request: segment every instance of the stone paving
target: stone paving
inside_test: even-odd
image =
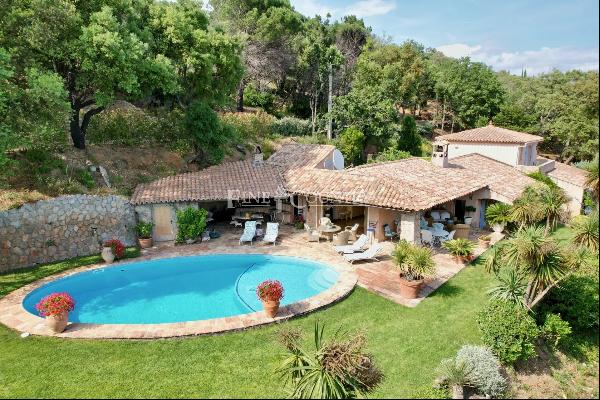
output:
[[[186,255],[211,254],[215,253],[266,254],[294,256],[306,258],[324,263],[340,272],[340,278],[333,287],[313,297],[281,308],[279,313],[275,319],[268,318],[261,312],[211,320],[158,324],[95,324],[71,323],[63,333],[55,336],[71,338],[154,338],[209,334],[241,329],[281,321],[319,309],[346,297],[357,284],[394,302],[413,308],[428,295],[465,267],[455,262],[449,255],[437,249],[435,256],[438,272],[436,278],[429,280],[421,291],[419,298],[414,300],[405,299],[399,295],[399,277],[390,256],[394,243],[388,242],[384,243],[385,254],[379,261],[355,263],[351,265],[335,252],[331,243],[323,240],[319,243],[306,241],[304,232],[296,230],[290,226],[281,226],[278,244],[272,245],[256,241],[251,245],[246,244],[241,246],[238,242],[242,230],[231,228],[226,225],[217,225],[217,230],[223,234],[220,238],[196,244],[175,246],[171,243],[164,243],[147,250],[143,250],[141,257],[127,262],[134,262],[146,259],[166,258]],[[52,280],[83,271],[104,267],[104,263],[74,269],[45,278],[23,287],[0,299],[0,322],[18,331],[47,336],[53,335],[46,327],[43,319],[27,312],[22,306],[22,299],[34,289]],[[484,249],[478,248],[476,255],[480,254]]]

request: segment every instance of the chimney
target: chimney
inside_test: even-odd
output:
[[[264,158],[263,153],[261,147],[257,145],[255,148],[254,155],[253,165],[255,166],[259,166],[263,164]]]
[[[441,140],[436,140],[432,146],[433,150],[432,151],[432,163],[436,166],[444,168],[448,166],[448,142]]]

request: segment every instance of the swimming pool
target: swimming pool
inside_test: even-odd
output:
[[[75,310],[69,314],[69,322],[104,324],[150,324],[205,320],[240,315],[262,310],[262,305],[255,295],[255,287],[267,278],[281,281],[285,290],[282,306],[314,296],[334,285],[339,276],[337,271],[320,263],[295,257],[251,254],[236,255],[232,254],[209,255],[168,258],[128,263],[82,272],[53,281],[34,290],[23,299],[23,306],[29,312],[36,315],[35,304],[43,297],[54,292],[67,292],[72,295],[76,302]]]

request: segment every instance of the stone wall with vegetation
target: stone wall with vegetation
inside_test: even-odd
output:
[[[101,241],[116,238],[128,245],[133,245],[136,241],[135,227],[136,217],[133,206],[124,197],[112,196],[70,195],[25,205],[17,209],[0,212],[0,272],[74,257],[99,253]]]

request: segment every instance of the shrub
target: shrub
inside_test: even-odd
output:
[[[407,116],[403,119],[400,130],[397,145],[397,149],[408,152],[415,156],[421,156],[421,144],[422,140],[421,136],[417,133],[417,129],[415,121],[413,117]]]
[[[393,147],[390,147],[377,154],[369,160],[369,164],[370,163],[401,160],[403,159],[410,158],[412,155],[408,152],[397,149]]]
[[[235,138],[235,132],[233,127],[226,124],[222,124],[217,115],[205,102],[197,101],[190,105],[187,109],[184,120],[184,126],[189,136],[193,138],[193,142],[196,148],[204,153],[205,161],[210,164],[216,164],[221,162],[225,154],[225,147]]]
[[[543,173],[538,171],[537,171],[526,174],[533,179],[543,183],[551,187],[557,187],[556,183],[549,177]]]
[[[136,230],[138,234],[139,238],[145,239],[153,237],[152,236],[152,231],[154,224],[151,222],[139,222],[136,226]]]
[[[292,117],[286,117],[273,121],[271,125],[271,132],[276,135],[287,136],[305,136],[311,134],[311,124],[310,120],[303,119]]]
[[[350,127],[341,132],[341,133],[337,139],[337,146],[343,155],[346,162],[347,163],[357,164],[361,162],[365,137],[363,133],[354,127]]]
[[[599,323],[599,303],[598,280],[597,276],[593,276],[580,274],[575,274],[562,281],[559,286],[553,288],[544,299],[540,308],[543,312],[560,314],[563,319],[568,322],[573,329],[580,332],[592,329],[598,329]]]
[[[485,216],[486,220],[489,225],[497,225],[495,224],[505,225],[511,221],[510,214],[511,216],[511,206],[508,204],[499,202],[489,205],[486,209]]]
[[[284,289],[281,283],[277,280],[267,280],[259,284],[256,290],[257,297],[262,301],[280,301],[284,296]]]
[[[452,389],[453,394],[452,398],[463,398],[463,394],[462,391],[464,386],[473,386],[472,371],[472,367],[465,362],[450,358],[452,359],[443,359],[437,369],[437,377],[436,382],[441,387],[446,387]]]
[[[272,125],[275,120],[275,118],[263,111],[259,111],[255,113],[241,113],[229,112],[220,114],[220,118],[221,122],[233,127],[240,141],[255,140],[262,137],[272,135]]]
[[[458,351],[456,359],[459,362],[463,362],[470,367],[470,374],[471,382],[480,393],[494,398],[498,398],[503,394],[507,387],[506,379],[500,374],[500,364],[498,360],[494,355],[490,348],[483,346],[465,345]]]
[[[573,231],[573,240],[577,245],[589,248],[589,249],[597,252],[599,247],[599,217],[598,210],[596,210],[591,214],[586,216],[581,214],[573,219],[571,224]]]
[[[75,306],[75,303],[73,299],[68,293],[64,292],[65,293],[53,293],[41,299],[35,306],[41,316],[45,317],[59,315],[73,310]]]
[[[549,346],[555,349],[560,344],[561,340],[570,335],[572,332],[571,328],[568,322],[562,319],[559,314],[549,313],[546,314],[544,323],[541,329],[541,333],[544,339]]]
[[[266,111],[271,112],[273,108],[275,97],[273,94],[265,91],[260,91],[251,85],[246,85],[244,89],[244,104],[250,107],[261,107]]]
[[[95,186],[95,181],[93,177],[90,172],[86,169],[82,169],[78,174],[78,181],[82,184],[88,189],[93,189]]]
[[[475,249],[475,243],[463,238],[454,239],[445,241],[442,245],[449,253],[457,257],[470,257],[473,253]]]
[[[519,360],[526,360],[535,355],[535,342],[539,334],[539,330],[534,319],[528,314],[527,310],[522,307],[506,302],[497,300],[492,300],[488,304],[477,316],[478,326],[482,333],[482,339],[485,344],[490,347],[502,363],[513,364]]]
[[[176,211],[178,230],[176,240],[179,244],[187,240],[194,240],[200,236],[201,236],[205,229],[207,216],[208,214],[207,210],[201,208],[197,209],[189,206],[188,208]]]
[[[103,246],[106,247],[111,247],[113,255],[114,255],[115,259],[119,259],[124,257],[125,253],[125,246],[120,240],[116,239],[112,239],[104,242]]]

